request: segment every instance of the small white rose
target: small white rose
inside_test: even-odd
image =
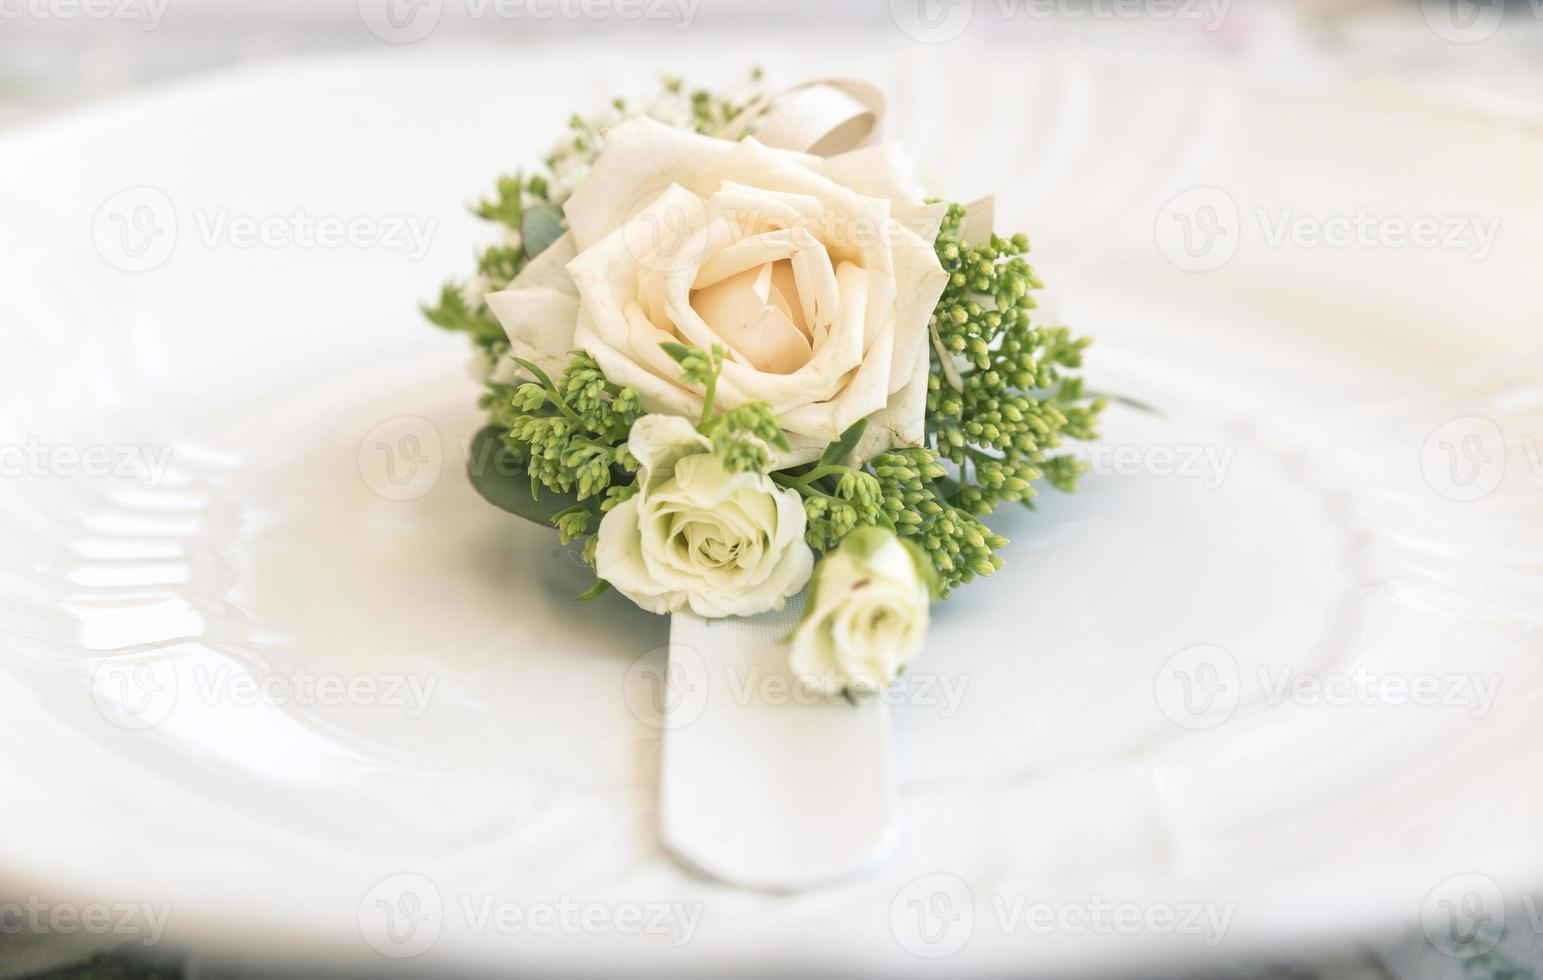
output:
[[[637,493],[608,512],[599,527],[595,558],[597,574],[639,606],[655,613],[675,612],[688,606],[702,617],[747,616],[779,608],[809,580],[814,558],[804,539],[806,519],[799,493],[779,487],[763,473],[729,473],[711,450],[711,444],[688,420],[675,416],[647,415],[634,422],[627,447],[640,464]]]
[[[877,145],[824,158],[773,148],[751,137],[738,142],[702,136],[639,117],[607,132],[604,150],[564,206],[570,231],[503,291],[487,295],[488,306],[507,330],[513,352],[550,370],[578,347],[593,356],[611,382],[635,388],[648,411],[695,418],[702,412],[703,392],[681,380],[679,368],[659,347],[666,340],[709,350],[720,344],[727,352],[716,403],[725,409],[756,401],[769,403],[794,446],[779,463],[807,462],[861,417],[871,420],[856,454],[860,460],[895,445],[919,445],[923,437],[929,354],[928,322],[948,278],[932,247],[946,208],[923,203],[899,147]]]
[[[837,548],[821,559],[811,587],[805,616],[793,634],[790,661],[793,672],[806,687],[824,694],[875,693],[887,687],[920,652],[928,629],[930,592],[927,559],[883,527],[863,527],[849,533]]]

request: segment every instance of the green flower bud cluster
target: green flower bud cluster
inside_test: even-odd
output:
[[[1065,326],[1035,327],[1029,314],[1036,306],[1032,291],[1044,287],[1025,257],[1029,247],[1026,236],[992,237],[986,245],[972,246],[957,235],[966,210],[951,204],[936,243],[937,256],[950,277],[930,322],[934,343],[927,401],[928,445],[958,469],[958,487],[948,501],[971,515],[987,515],[1003,502],[1031,504],[1036,481],[1053,475],[1052,484],[1063,490],[1073,490],[1082,467],[1068,456],[1053,454],[1066,438],[1093,439],[1104,400],[1085,397],[1080,377],[1063,373],[1080,368],[1089,339],[1073,337]]]
[[[704,403],[697,431],[712,439],[714,452],[730,472],[765,472],[770,462],[769,445],[786,451],[792,448],[768,404],[760,402],[747,403],[714,415],[717,382],[727,353],[721,345],[714,345],[710,352],[673,342],[664,342],[660,347],[681,366],[681,379],[685,382],[703,388]]]
[[[768,404],[757,402],[741,405],[709,420],[707,434],[712,438],[714,454],[721,458],[726,469],[732,472],[765,472],[770,462],[768,446],[787,448],[786,438]]]
[[[531,476],[533,493],[543,489],[560,494],[573,494],[579,503],[607,492],[615,482],[637,468],[625,446],[627,434],[642,410],[636,392],[607,382],[597,363],[585,353],[575,353],[559,383],[555,383],[536,365],[522,361],[518,363],[537,380],[512,386],[492,384],[484,401],[496,424],[506,427],[505,443]],[[571,508],[560,528],[566,537],[587,533],[578,513]]]
[[[784,485],[798,490],[804,497],[804,507],[807,519],[806,542],[817,551],[826,551],[836,547],[847,534],[857,527],[879,525],[895,528],[884,512],[884,498],[880,481],[872,474],[863,470],[837,465],[821,465],[800,477],[773,477]]]
[[[915,542],[927,555],[939,573],[941,595],[946,595],[951,589],[978,576],[988,575],[1002,567],[1002,559],[996,554],[1008,541],[985,526],[975,515],[951,502],[948,470],[929,448],[917,447],[888,451],[870,462],[882,489],[884,511],[899,534]]]

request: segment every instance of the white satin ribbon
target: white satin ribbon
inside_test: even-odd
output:
[[[798,595],[782,610],[747,618],[704,619],[687,611],[672,614],[660,784],[661,833],[666,847],[678,861],[696,871],[740,887],[776,892],[793,892],[829,885],[880,867],[889,857],[899,838],[899,810],[887,704],[880,701],[856,705],[799,695],[782,640],[796,627],[804,604]]]
[[[886,109],[883,93],[869,83],[854,79],[824,79],[806,83],[754,102],[723,130],[722,136],[731,140],[750,135],[769,146],[822,156],[831,156],[867,145],[877,138]]]

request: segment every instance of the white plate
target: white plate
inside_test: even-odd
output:
[[[172,902],[171,939],[381,967],[400,958],[418,972],[454,963],[700,971],[742,962],[884,972],[1060,967],[1255,948],[1413,921],[1455,873],[1486,874],[1509,886],[1538,876],[1543,662],[1537,655],[1543,529],[1525,437],[1540,430],[1538,364],[1521,340],[1539,324],[1538,134],[1382,85],[1283,88],[1053,55],[1027,65],[939,47],[869,55],[809,46],[797,61],[723,46],[629,52],[597,49],[338,61],[237,75],[95,111],[4,142],[1,443],[37,447],[0,502],[0,719],[7,818],[0,874],[43,895]],[[893,706],[906,832],[893,865],[865,881],[787,898],[740,892],[694,879],[667,860],[656,834],[656,688],[667,625],[613,597],[575,607],[587,576],[553,537],[484,506],[461,478],[460,445],[479,425],[461,340],[429,330],[414,311],[489,235],[460,205],[542,152],[573,109],[648,86],[660,64],[724,80],[757,55],[783,80],[840,70],[868,75],[891,91],[891,127],[956,198],[996,190],[1000,226],[1033,233],[1039,267],[1075,328],[1095,335],[1093,383],[1163,406],[1162,418],[1112,408],[1098,474],[1073,498],[1047,490],[1038,515],[1005,515],[1008,569],[943,605],[916,685]],[[1285,209],[1315,219],[1349,214],[1503,216],[1500,236],[1482,262],[1451,248],[1269,246],[1265,233]],[[1359,668],[1394,679],[1469,672],[1500,685],[1491,705],[1317,705],[1269,696],[1282,667],[1322,680]],[[243,216],[290,235],[303,217],[436,222],[426,250],[241,244]],[[69,446],[172,452],[164,479],[64,476]],[[483,912],[569,903],[593,917],[543,935],[500,931]],[[626,935],[634,907],[678,902],[694,933]],[[1102,900],[1155,916],[1156,930],[1080,920]],[[296,684],[381,684],[331,705]],[[1223,234],[1184,253],[1179,212]],[[1162,927],[1192,910],[1228,918],[1226,929]],[[1047,930],[1027,913],[1040,902],[1065,914]]]

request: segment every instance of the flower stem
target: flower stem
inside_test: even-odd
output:
[[[704,389],[704,403],[701,417],[697,430],[706,436],[714,405],[716,388],[719,371],[715,370],[708,374]]]
[[[795,487],[804,487],[823,477],[852,472],[853,468],[837,464],[827,464],[818,466],[807,473],[797,476],[793,476],[781,473],[773,474],[773,478],[784,486]]]

